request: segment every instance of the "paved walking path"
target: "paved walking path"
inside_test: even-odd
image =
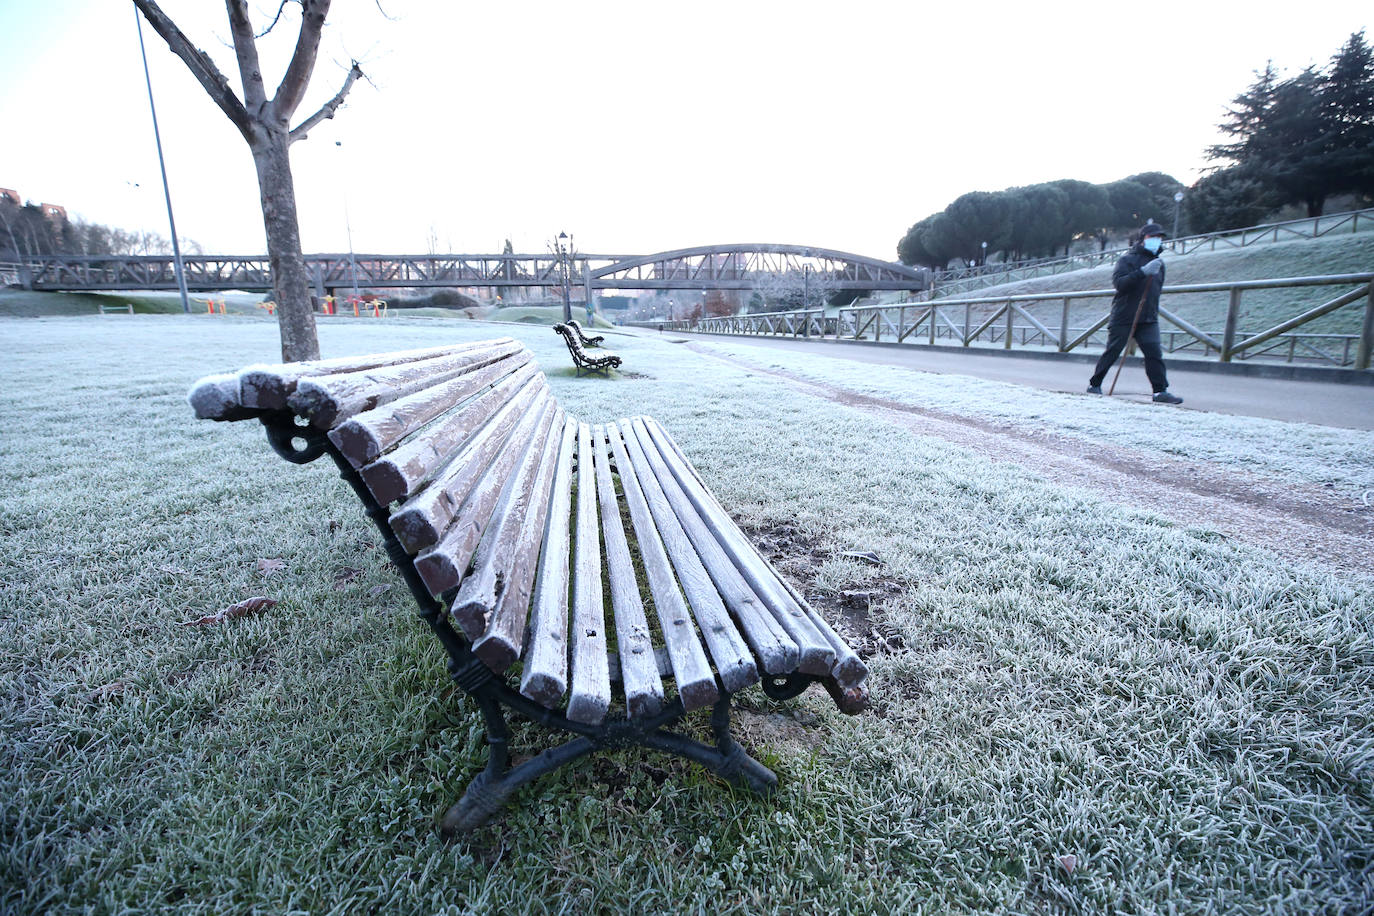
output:
[[[1185,409],[1267,418],[1374,431],[1374,386],[1325,382],[1262,378],[1188,369],[1186,360],[1168,361],[1170,390],[1186,399],[1182,407],[1158,409]],[[679,334],[683,338],[803,352],[855,361],[946,374],[959,374],[1053,391],[1083,393],[1093,365],[1083,361],[1016,357],[966,352],[799,339],[690,334]],[[1126,365],[1113,396],[1146,403],[1152,391],[1140,365]],[[1104,388],[1111,383],[1110,373]]]

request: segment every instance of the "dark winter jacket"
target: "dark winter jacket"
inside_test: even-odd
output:
[[[1131,325],[1148,281],[1150,285],[1144,306],[1140,311],[1139,324],[1157,323],[1160,292],[1163,286],[1167,265],[1161,264],[1160,272],[1153,277],[1147,277],[1139,268],[1157,257],[1138,244],[1125,253],[1118,261],[1113,272],[1112,279],[1116,294],[1113,300],[1109,325]]]

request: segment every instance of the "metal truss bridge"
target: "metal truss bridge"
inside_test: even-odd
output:
[[[662,290],[765,289],[780,283],[804,281],[826,290],[924,290],[930,286],[930,271],[830,249],[802,246],[765,244],[737,244],[688,248],[647,255],[540,254],[414,255],[336,254],[305,255],[306,266],[319,295],[356,286],[361,289],[440,287],[485,289],[583,287],[589,299],[594,290]],[[37,259],[17,266],[19,283],[31,289],[57,291],[174,290],[178,288],[171,256],[60,256]],[[267,291],[272,288],[268,256],[183,256],[187,288],[199,292],[235,290]]]

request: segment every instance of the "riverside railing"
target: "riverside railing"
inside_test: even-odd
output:
[[[1262,358],[1324,364],[1369,370],[1374,349],[1374,273],[1178,285],[1164,288],[1159,313],[1162,322],[1173,326],[1162,332],[1169,352],[1196,353],[1225,362]],[[1093,343],[1109,321],[1109,311],[1087,326],[1070,324],[1075,304],[1113,298],[1114,291],[1104,289],[948,300],[841,308],[835,318],[825,318],[821,309],[706,318],[663,325],[667,329],[726,334],[801,337],[936,344],[949,340],[967,348],[985,347],[1050,349],[1064,354]],[[1352,286],[1339,295],[1261,331],[1242,335],[1240,321],[1246,291],[1317,287],[1321,286]],[[1170,296],[1222,293],[1228,295],[1223,329],[1205,331],[1164,306]],[[1357,334],[1295,332],[1301,327],[1324,316],[1363,302],[1362,330]],[[1036,315],[1032,310],[1050,302],[1058,306],[1058,316]]]
[[[1193,235],[1164,241],[1164,251],[1178,255],[1222,249],[1243,248],[1256,244],[1299,239],[1312,239],[1343,232],[1353,233],[1374,230],[1374,207],[1323,216],[1265,224],[1239,229]],[[945,296],[991,285],[1065,273],[1113,263],[1125,249],[1116,248],[1107,251],[1087,252],[1056,259],[1035,259],[981,265],[933,272],[934,296]]]

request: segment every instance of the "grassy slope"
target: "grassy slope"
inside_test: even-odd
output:
[[[1374,272],[1374,231],[1258,245],[1244,249],[1200,252],[1178,257],[1166,255],[1168,285],[1319,275]],[[1315,287],[1304,289],[1246,292],[1242,300],[1241,334],[1259,332],[1345,291],[1348,287]],[[995,286],[951,296],[955,299],[1111,288],[1111,265],[1097,268]],[[1204,330],[1219,332],[1224,325],[1228,298],[1226,292],[1164,296],[1163,306]],[[1304,333],[1359,333],[1363,312],[1362,303],[1355,303],[1301,328]],[[1075,305],[1071,311],[1071,324],[1086,325],[1104,313],[1110,300],[1102,299]],[[1032,311],[1053,329],[1059,325],[1060,302],[1052,301],[1036,306]]]
[[[327,467],[287,468],[250,425],[195,423],[183,398],[198,375],[272,358],[278,343],[270,323],[138,317],[114,340],[97,321],[0,322],[0,342],[12,360],[11,396],[0,402],[0,472],[10,496],[0,508],[0,715],[7,740],[0,747],[0,911],[439,911],[1026,912],[1358,911],[1371,900],[1374,773],[1372,586],[1047,485],[1025,474],[647,337],[616,342],[640,378],[574,379],[560,341],[544,330],[451,321],[328,324],[321,335],[329,356],[515,332],[534,349],[564,405],[588,419],[651,412],[676,436],[726,506],[748,523],[789,525],[823,550],[817,587],[834,590],[886,581],[897,591],[874,615],[906,648],[873,661],[874,713],[845,719],[816,690],[787,705],[745,695],[744,742],[783,778],[773,800],[740,797],[677,761],[630,751],[583,763],[524,792],[497,823],[450,847],[437,842],[431,822],[484,760],[476,710],[443,681],[441,653],[418,621],[352,499]],[[266,614],[207,629],[179,624],[257,593],[283,600]],[[839,558],[847,549],[877,550],[879,570]],[[288,568],[267,578],[253,566],[256,557],[284,559]]]

